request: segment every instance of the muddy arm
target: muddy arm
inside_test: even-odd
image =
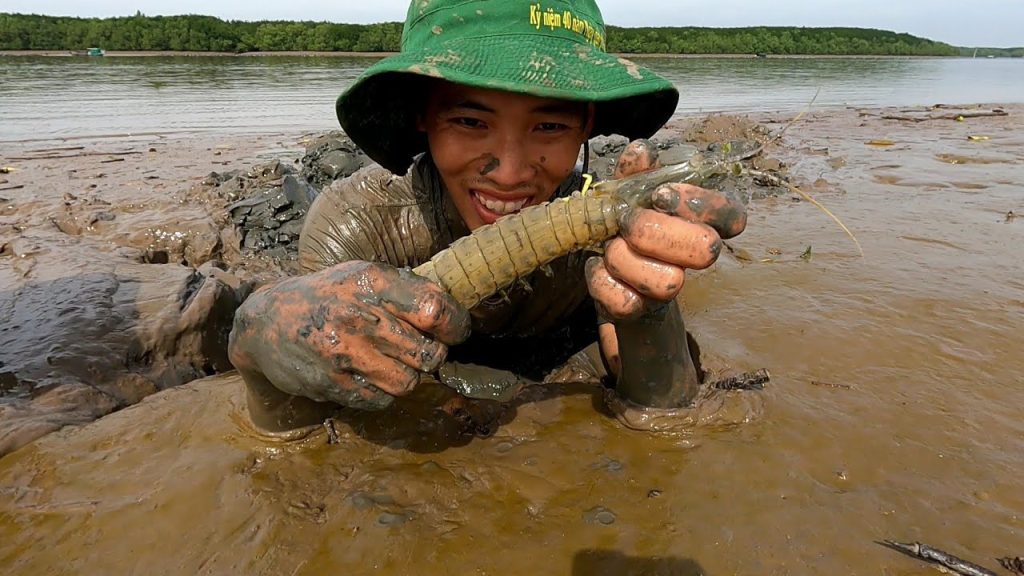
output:
[[[413,265],[427,258],[444,239],[439,221],[423,207],[425,199],[414,191],[413,185],[416,174],[396,178],[378,166],[362,170],[351,177],[328,186],[311,207],[300,238],[299,267],[312,274],[342,263],[355,261],[380,262],[398,267]],[[292,357],[285,348],[274,341],[285,324],[302,323],[296,310],[310,304],[296,299],[286,311],[271,304],[266,294],[279,288],[284,281],[265,287],[244,303],[238,312],[229,345],[231,360],[246,382],[249,410],[253,423],[267,431],[282,431],[319,423],[336,407],[336,403],[311,398],[316,393],[297,390],[295,380],[303,380],[303,375],[295,374],[277,383],[259,365],[271,358],[270,364],[287,363]]]
[[[299,246],[299,266],[305,272],[314,272],[339,263],[352,260],[375,261],[398,267],[417,266],[451,242],[448,226],[430,204],[437,200],[431,196],[431,184],[423,170],[415,169],[406,176],[398,177],[379,167],[373,166],[361,170],[349,178],[331,184],[315,200],[304,223]]]
[[[700,382],[695,364],[690,354],[683,317],[676,300],[655,311],[635,319],[612,321],[603,320],[599,330],[601,351],[610,373],[616,376],[616,390],[620,396],[641,405],[662,408],[674,408],[689,405],[696,396]]]

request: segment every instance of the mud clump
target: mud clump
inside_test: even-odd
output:
[[[233,171],[209,174],[201,184],[190,192],[190,199],[207,203],[211,209],[218,210],[221,226],[230,230],[232,242],[242,254],[231,263],[237,263],[245,256],[258,256],[272,262],[284,272],[295,273],[299,238],[305,217],[312,203],[323,188],[338,179],[346,178],[372,161],[342,133],[332,132],[315,139],[307,145],[306,152],[300,161],[302,167],[299,174],[289,165],[277,160],[256,167],[246,172]]]
[[[297,255],[298,240],[306,213],[319,191],[311,186],[303,179],[292,174],[287,174],[282,179],[280,185],[268,189],[262,190],[250,197],[225,207],[232,221],[241,231],[243,250],[254,252],[261,251],[275,259],[294,259]]]
[[[321,190],[335,180],[346,178],[360,169],[373,163],[371,159],[342,132],[334,131],[315,138],[307,146],[305,155],[301,160],[302,169],[300,176]]]
[[[680,137],[684,140],[705,147],[726,142],[744,141],[755,142],[759,144],[766,142],[770,138],[769,130],[764,126],[746,117],[731,115],[711,115],[691,122],[680,128]]]

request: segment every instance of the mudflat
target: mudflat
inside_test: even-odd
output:
[[[220,360],[224,320],[250,287],[288,272],[288,260],[249,257],[226,209],[231,200],[208,193],[210,173],[263,167],[274,158],[295,164],[304,144],[302,135],[178,139],[155,136],[5,145],[0,178],[0,361],[0,422],[12,452],[0,460],[0,560],[13,573],[323,573],[510,573],[621,574],[924,573],[928,568],[876,544],[875,540],[922,541],[994,569],[996,557],[1024,555],[1023,445],[1024,357],[1019,354],[1024,320],[1024,173],[1024,106],[899,109],[835,109],[809,113],[768,149],[795,182],[843,220],[863,246],[863,254],[829,218],[796,193],[752,200],[748,227],[712,269],[689,277],[682,303],[705,362],[741,371],[769,368],[773,381],[763,393],[737,393],[675,433],[631,431],[609,413],[596,383],[567,373],[560,384],[530,390],[504,410],[496,431],[485,438],[468,435],[436,408],[446,391],[428,384],[387,413],[343,412],[331,425],[297,438],[265,438],[247,426],[240,380]],[[753,119],[778,132],[790,116],[766,114]],[[102,349],[86,344],[111,333],[126,335]]]

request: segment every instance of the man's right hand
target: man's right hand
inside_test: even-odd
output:
[[[229,343],[230,359],[244,376],[265,377],[273,386],[287,394],[364,409],[381,409],[390,405],[394,397],[409,393],[419,381],[419,373],[436,371],[447,356],[447,346],[457,344],[469,336],[470,314],[439,286],[408,271],[372,262],[351,261],[302,277],[291,278],[253,293],[238,309]]]

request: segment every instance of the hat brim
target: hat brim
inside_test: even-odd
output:
[[[404,174],[415,156],[427,149],[425,135],[416,129],[416,117],[422,111],[423,78],[438,78],[458,84],[566,100],[596,103],[594,135],[619,134],[632,139],[650,137],[670,119],[676,108],[679,93],[671,83],[649,70],[630,61],[561,37],[530,34],[457,39],[439,44],[439,50],[403,53],[384,59],[367,69],[355,83],[337,99],[336,110],[342,128],[368,156],[392,172]]]

